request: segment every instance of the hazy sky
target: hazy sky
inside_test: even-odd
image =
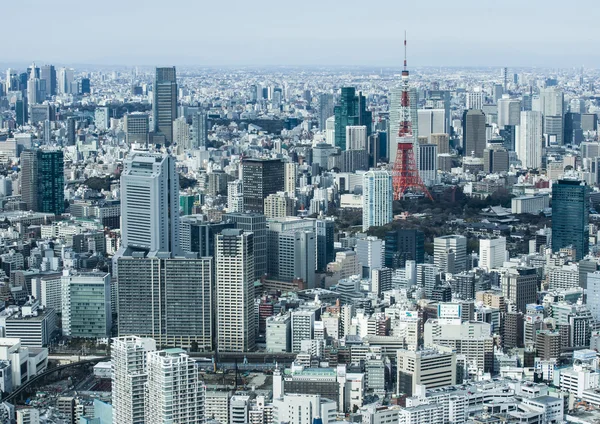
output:
[[[596,0],[378,0],[253,0],[104,0],[96,1],[66,0],[19,0],[2,2],[0,12],[3,16],[1,29],[0,62],[80,63],[134,65],[352,65],[401,66],[403,31],[407,29],[409,42],[409,66],[548,66],[553,67],[600,66],[600,2]]]

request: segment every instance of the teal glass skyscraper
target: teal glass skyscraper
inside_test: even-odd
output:
[[[589,187],[585,182],[572,179],[562,179],[552,185],[552,251],[556,252],[563,248],[570,247],[575,248],[576,260],[580,260],[589,253]]]
[[[372,113],[366,110],[366,98],[360,93],[356,94],[355,87],[343,87],[341,90],[341,95],[339,103],[334,109],[335,121],[335,145],[343,150],[347,150],[346,141],[346,126],[366,125],[367,129],[367,137],[371,134],[372,120]]]
[[[50,213],[61,215],[64,211],[64,156],[62,150],[44,149],[33,149],[23,151],[20,157],[21,167],[21,183],[22,199],[27,205],[28,209],[39,212]]]

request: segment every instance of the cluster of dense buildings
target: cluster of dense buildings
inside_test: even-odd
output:
[[[204,76],[222,82],[208,87],[192,72],[178,75],[174,66],[147,72],[84,72],[33,65],[22,73],[9,69],[0,84],[0,289],[4,302],[0,318],[0,389],[9,394],[48,368],[49,351],[57,344],[111,340],[111,363],[97,365],[98,378],[111,379],[110,399],[81,400],[78,393],[56,399],[57,410],[85,423],[194,423],[251,424],[364,422],[369,424],[590,422],[599,418],[600,274],[597,215],[600,149],[595,74],[503,72],[501,77],[477,73],[444,77],[423,72],[408,93],[415,170],[434,196],[458,191],[474,201],[510,192],[511,209],[493,206],[480,221],[453,216],[453,225],[435,233],[417,224],[418,214],[394,215],[395,163],[400,119],[405,103],[393,75],[374,78],[352,77],[356,88],[341,76],[298,82],[288,75],[250,74],[234,91],[218,74]],[[41,407],[16,407],[4,402],[0,415],[5,422],[52,422]],[[265,373],[265,388],[238,385],[238,367]],[[206,383],[215,371],[225,372],[235,366],[235,385]],[[553,218],[551,226],[522,230],[535,217]],[[401,201],[423,203],[418,194],[408,192]]]

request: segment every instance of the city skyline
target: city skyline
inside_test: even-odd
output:
[[[399,66],[402,58],[402,38],[404,30],[408,31],[409,47],[409,66],[600,66],[600,60],[592,54],[594,46],[591,30],[594,26],[593,14],[579,13],[587,7],[595,7],[591,0],[583,0],[578,8],[564,8],[556,1],[547,2],[535,1],[523,4],[515,0],[506,1],[502,8],[494,9],[483,3],[472,0],[464,0],[458,5],[435,2],[426,5],[383,1],[380,8],[348,7],[340,8],[334,3],[321,3],[309,0],[301,8],[287,10],[273,0],[250,4],[236,0],[229,7],[237,13],[224,14],[216,5],[187,2],[180,8],[159,8],[159,2],[149,2],[143,12],[130,4],[108,0],[101,9],[79,21],[73,14],[77,4],[72,0],[63,0],[60,7],[37,0],[24,2],[37,12],[32,18],[32,28],[40,28],[53,19],[69,21],[69,25],[54,25],[50,40],[53,44],[71,47],[63,49],[49,49],[39,42],[40,31],[19,31],[16,20],[6,21],[6,32],[20,33],[20,43],[4,45],[4,62],[29,62],[31,57],[43,62],[71,62],[76,51],[76,62],[101,65],[116,64],[158,65],[171,63],[180,66],[233,66],[272,65],[338,66],[347,65]],[[23,4],[5,4],[6,17],[21,13]],[[556,22],[556,8],[561,10],[560,30],[550,31],[547,22]],[[30,46],[26,51],[20,48],[23,44]],[[140,23],[130,20],[137,15]],[[357,29],[349,34],[348,27]],[[74,37],[80,31],[83,37]]]

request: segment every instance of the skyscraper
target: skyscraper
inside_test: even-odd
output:
[[[35,64],[32,64],[30,73],[29,78],[27,84],[27,97],[28,103],[30,107],[35,104],[39,103],[43,100],[40,95],[40,89],[39,68],[35,68]]]
[[[521,102],[517,99],[511,99],[509,95],[503,95],[501,99],[498,102],[498,125],[500,128],[504,128],[504,126],[509,125],[515,126],[520,124]]]
[[[316,250],[316,243],[314,231],[305,230],[301,231],[290,230],[279,234],[278,243],[279,250],[278,254],[279,262],[278,278],[285,281],[291,281],[295,279],[301,279],[304,283],[306,288],[311,289],[315,288]]]
[[[99,130],[106,130],[109,128],[110,116],[110,111],[109,107],[103,107],[99,106],[95,108],[94,119],[94,123],[95,127]]]
[[[93,272],[76,274],[67,272],[62,278],[62,322],[63,334],[70,337],[97,338],[102,338],[111,336],[112,318],[111,307],[110,274],[103,272]]]
[[[589,187],[585,182],[573,179],[563,179],[552,184],[552,250],[556,252],[565,247],[571,247],[575,249],[576,256],[576,260],[581,260],[589,252]]]
[[[212,296],[213,278],[212,257],[197,258],[196,254],[182,254],[180,243],[179,204],[178,178],[173,157],[167,154],[134,152],[124,162],[124,169],[121,178],[122,201],[121,205],[122,221],[122,245],[113,259],[113,268],[118,279],[118,334],[124,336],[132,334],[153,337],[162,345],[191,347],[194,343],[200,350],[210,350],[212,346]]]
[[[46,87],[46,94],[54,97],[57,93],[57,76],[55,68],[53,65],[45,65],[40,68],[40,79],[45,81]]]
[[[544,128],[543,133],[548,134],[555,137],[557,146],[563,145],[563,130],[564,108],[564,94],[561,89],[555,86],[546,88],[540,90],[540,108],[544,118]]]
[[[163,134],[168,144],[173,143],[173,122],[177,117],[177,90],[176,71],[175,67],[165,67],[161,68],[156,68],[156,72],[153,89],[153,123],[155,132]]]
[[[256,329],[254,295],[254,245],[253,234],[236,229],[225,229],[216,239],[216,296],[217,318],[217,345],[219,351],[228,352],[245,352],[254,350]]]
[[[23,126],[28,122],[29,118],[29,110],[26,96],[21,99],[23,100],[17,100],[15,104],[16,122],[18,126]]]
[[[204,112],[196,112],[192,117],[192,124],[191,128],[192,140],[192,148],[205,148],[208,137],[208,127],[207,114]]]
[[[174,348],[147,353],[147,378],[145,396],[145,423],[154,423],[204,424],[206,419],[205,414],[205,396],[206,388],[201,380],[201,370],[196,361],[189,357],[183,349]]]
[[[445,236],[437,237],[434,240],[434,263],[440,270],[440,272],[446,272],[454,274],[467,270],[466,269],[467,240],[465,236],[459,235],[449,235]]]
[[[498,237],[490,239],[481,239],[479,247],[480,267],[489,272],[493,269],[501,267],[506,259],[506,238],[502,237]]]
[[[372,113],[366,109],[366,98],[360,93],[356,94],[355,87],[342,87],[340,100],[338,105],[334,107],[335,123],[335,145],[342,150],[347,150],[346,135],[346,126],[350,125],[352,126],[363,125],[367,125],[367,136],[371,134]]]
[[[471,156],[473,153],[476,158],[483,158],[483,151],[486,146],[486,120],[485,115],[482,110],[476,109],[469,109],[464,112],[462,126],[463,124],[463,156]]]
[[[43,149],[34,149],[26,150],[21,153],[21,183],[22,199],[27,205],[28,209],[39,212],[52,213],[59,215],[64,212],[64,158],[62,150],[45,148]]]
[[[88,78],[82,78],[80,84],[80,94],[90,94],[91,92],[91,86],[90,79]]]
[[[212,308],[213,278],[212,258],[176,257],[157,258],[145,256],[139,252],[132,252],[132,256],[121,256],[116,259],[118,282],[118,336],[137,335],[154,338],[162,346],[183,347],[190,348],[195,345],[198,350],[208,351],[212,350]]]
[[[223,215],[223,220],[227,223],[233,223],[236,229],[240,229],[247,233],[253,233],[253,238],[254,265],[255,279],[257,280],[264,276],[267,271],[267,227],[265,215],[257,213],[228,213]]]
[[[526,313],[526,305],[532,303],[536,303],[536,299],[539,288],[539,278],[535,268],[521,267],[508,269],[502,274],[501,285],[504,297],[512,301],[516,306],[518,312]]]
[[[145,384],[147,380],[147,353],[156,350],[156,341],[150,338],[143,338],[134,336],[114,338],[111,345],[112,391],[113,420],[114,424],[146,424],[145,415]]]
[[[346,128],[346,146],[348,150],[366,150],[367,144],[367,127],[364,125],[356,126],[352,126],[348,125]]]
[[[542,129],[542,113],[533,111],[521,111],[520,123],[516,128],[516,144],[515,149],[523,167],[528,168],[540,168],[542,164],[543,138]]]
[[[432,186],[436,184],[438,179],[437,173],[438,163],[437,144],[419,144],[418,148],[419,152],[418,157],[418,169],[423,183],[427,186]]]
[[[71,89],[74,78],[74,69],[60,68],[58,74],[58,91],[62,94],[69,94],[72,92]]]
[[[482,92],[480,87],[475,87],[473,91],[466,93],[466,109],[472,109],[481,110],[483,106],[484,102],[484,93]]]
[[[168,154],[133,152],[124,160],[124,168],[121,178],[122,204],[121,208],[122,218],[122,249],[139,249],[149,251],[150,255],[160,253],[179,254],[179,188],[178,177],[175,167],[175,159]]]
[[[392,175],[386,170],[370,170],[363,175],[363,231],[367,230],[372,226],[382,226],[392,221],[393,217],[392,205],[393,201],[393,196]]]
[[[249,212],[264,213],[264,199],[270,194],[285,190],[285,179],[284,162],[278,159],[254,159],[250,158],[242,160],[242,180],[244,203],[244,211]]]
[[[328,93],[323,93],[319,95],[319,129],[324,132],[326,128],[326,120],[330,117],[334,115],[334,98],[332,94]]]
[[[509,170],[509,155],[508,151],[504,148],[504,144],[499,144],[488,144],[488,148],[484,149],[484,172],[489,173],[496,173],[505,172]]]
[[[146,147],[148,145],[149,129],[149,115],[141,112],[135,112],[131,113],[125,114],[124,119],[124,128],[126,136],[126,143],[131,146],[134,143],[139,143],[142,147]]]
[[[332,218],[327,218],[325,219],[317,219],[316,224],[317,248],[317,271],[324,271],[326,268],[328,263],[333,262],[335,259],[334,243],[335,223]]]
[[[407,260],[412,260],[418,263],[424,263],[424,233],[416,229],[400,229],[387,232],[385,236],[385,267],[394,269],[404,267]]]
[[[444,109],[418,109],[418,131],[419,137],[428,137],[428,142],[433,143],[431,136],[433,134],[441,134],[446,133],[447,129],[445,127],[446,122]]]
[[[75,145],[77,133],[77,125],[76,118],[72,116],[69,116],[66,121],[66,129],[67,145],[71,146]]]

